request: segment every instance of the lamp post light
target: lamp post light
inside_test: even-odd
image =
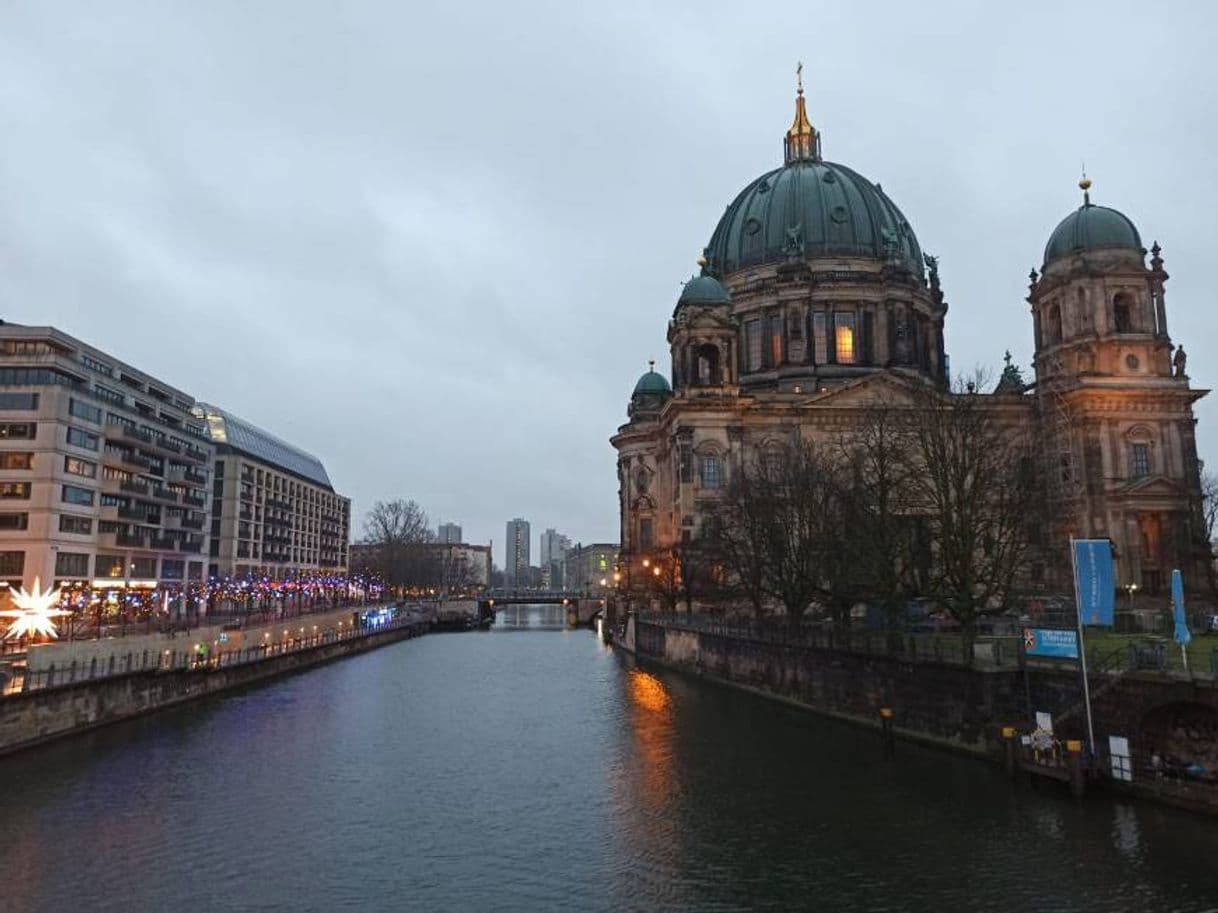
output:
[[[1131,582],[1125,586],[1125,587],[1129,600],[1130,609],[1132,610],[1134,601],[1134,597],[1139,587],[1136,582]]]

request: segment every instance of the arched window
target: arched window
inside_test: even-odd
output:
[[[702,385],[717,385],[721,383],[720,353],[718,347],[712,344],[705,344],[698,347],[696,351],[697,375],[697,384]]]
[[[1125,434],[1127,445],[1128,477],[1132,479],[1144,478],[1152,474],[1154,470],[1152,449],[1154,436],[1150,429],[1144,425],[1137,425]]]
[[[1060,307],[1055,301],[1048,306],[1046,311],[1045,334],[1045,345],[1055,345],[1061,342],[1062,336],[1062,325]]]
[[[1130,295],[1122,292],[1117,294],[1113,300],[1113,325],[1115,333],[1127,333],[1132,332],[1132,312]]]
[[[717,489],[721,487],[722,481],[722,468],[720,458],[715,454],[702,454],[699,459],[699,472],[701,487],[709,489]]]

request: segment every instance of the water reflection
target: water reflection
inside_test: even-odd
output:
[[[608,911],[981,910],[1003,913],[1214,910],[1218,896],[1218,826],[1171,810],[1091,799],[1079,804],[1054,789],[1013,788],[996,768],[906,744],[889,763],[874,735],[735,691],[635,664],[597,643],[588,632],[550,632],[562,607],[513,607],[500,617],[515,638],[461,634],[412,640],[268,685],[0,760],[0,819],[5,825],[6,874],[0,897],[2,910],[175,910],[194,897],[202,909],[324,911]]]

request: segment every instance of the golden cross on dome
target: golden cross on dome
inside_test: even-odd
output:
[[[802,70],[803,68],[802,61],[798,61],[796,70],[797,78],[797,90],[799,94],[803,94],[802,75]]]

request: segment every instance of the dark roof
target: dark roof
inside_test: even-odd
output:
[[[879,186],[846,166],[825,161],[800,159],[762,175],[745,187],[728,207],[714,231],[707,249],[709,271],[720,277],[754,264],[782,262],[789,258],[852,257],[875,259],[903,265],[919,278],[923,275],[923,260],[919,244],[905,217]]]
[[[1143,253],[1143,247],[1138,231],[1130,219],[1117,210],[1087,202],[1060,222],[1051,235],[1044,252],[1044,264],[1059,258],[1084,251],[1102,249],[1127,249]]]
[[[205,403],[197,402],[194,412],[198,417],[205,419],[209,438],[218,445],[226,445],[235,451],[270,464],[278,468],[333,491],[333,487],[324,467],[319,459],[252,424],[218,407]]]

